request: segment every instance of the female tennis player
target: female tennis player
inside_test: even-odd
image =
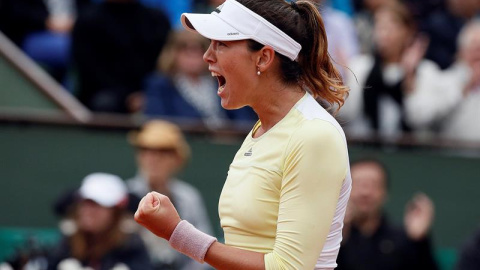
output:
[[[220,97],[222,106],[227,109],[236,109],[246,106],[252,107],[259,118],[232,161],[219,201],[219,213],[226,243],[220,243],[213,237],[202,233],[180,217],[167,196],[157,193],[150,193],[143,198],[135,215],[136,220],[158,236],[167,239],[174,248],[200,262],[206,262],[217,269],[334,269],[342,237],[343,220],[351,188],[351,181],[346,140],[342,129],[331,114],[318,103],[327,104],[331,108],[340,108],[348,93],[327,52],[327,40],[324,25],[316,6],[307,0],[288,3],[282,0],[228,0],[210,14],[182,14],[182,23],[186,29],[197,32],[212,41],[204,56],[213,76],[217,77],[219,84],[217,93]]]

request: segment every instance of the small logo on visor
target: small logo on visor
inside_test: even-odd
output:
[[[239,32],[230,32],[232,33],[227,33],[228,36],[239,35]]]

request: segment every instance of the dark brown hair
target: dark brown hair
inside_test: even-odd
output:
[[[328,43],[324,23],[317,7],[311,1],[303,0],[290,4],[282,0],[270,0],[266,1],[250,0],[239,0],[237,1],[270,22],[303,46],[298,57],[298,61],[293,61],[286,57],[277,53],[276,55],[280,58],[282,77],[285,83],[290,84],[300,83],[311,92],[314,97],[328,103],[330,107],[336,106],[336,112],[343,105],[345,100],[348,95],[348,88],[344,85],[340,74],[333,64],[328,51]],[[252,40],[249,45],[251,50],[259,50],[264,46]]]
[[[103,234],[101,243],[96,242],[93,246],[89,240],[92,237],[88,233],[78,230],[69,238],[69,243],[71,247],[72,256],[81,261],[99,260],[109,252],[122,244],[127,236],[121,229],[121,222],[125,217],[125,210],[117,207],[113,209],[114,213],[111,227]],[[78,210],[78,205],[74,208]]]

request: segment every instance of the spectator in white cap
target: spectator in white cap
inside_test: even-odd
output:
[[[115,175],[104,173],[92,173],[84,178],[78,192],[72,211],[73,227],[70,232],[52,251],[48,257],[48,269],[54,270],[61,269],[93,269],[98,270],[123,269],[137,270],[152,269],[147,252],[142,240],[137,234],[127,231],[122,225],[127,215],[128,194],[126,186],[122,179]]]
[[[184,167],[190,156],[190,149],[179,127],[173,123],[161,120],[153,120],[144,124],[140,131],[132,131],[128,137],[130,144],[135,147],[138,172],[134,178],[127,180],[127,186],[132,193],[141,198],[151,191],[159,192],[169,197],[182,217],[187,220],[197,228],[206,233],[212,232],[207,212],[200,192],[193,186],[177,178],[176,174]],[[207,265],[201,264],[171,248],[166,240],[157,237],[145,228],[139,232],[146,245],[153,263],[156,269],[167,269],[190,270],[205,269]]]
[[[168,197],[158,192],[151,192],[142,199],[135,215],[136,220],[159,237],[167,239],[172,247],[200,262],[206,262],[217,269],[334,269],[342,237],[343,221],[351,187],[347,146],[343,130],[334,118],[319,102],[337,110],[341,107],[348,92],[328,54],[328,43],[322,18],[316,6],[310,1],[303,0],[289,3],[279,0],[228,0],[210,14],[182,14],[182,23],[186,29],[196,32],[212,40],[203,57],[219,84],[217,92],[223,108],[230,110],[250,106],[260,118],[247,136],[232,162],[221,194],[218,208],[225,239],[225,244],[217,242],[215,238],[203,233],[188,222],[176,209]]]

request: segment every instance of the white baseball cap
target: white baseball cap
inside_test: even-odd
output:
[[[121,178],[115,175],[106,173],[93,173],[88,175],[83,179],[82,184],[79,190],[79,194],[81,198],[91,200],[97,203],[102,206],[107,207],[111,207],[124,205],[128,199],[128,192],[125,184]]]
[[[206,38],[221,41],[227,41],[252,39],[264,45],[269,45],[277,52],[287,57],[293,61],[296,60],[301,49],[301,45],[278,28],[260,16],[241,4],[234,0],[227,0],[210,14],[203,14],[183,13],[181,17],[182,24],[187,30],[196,31]]]

